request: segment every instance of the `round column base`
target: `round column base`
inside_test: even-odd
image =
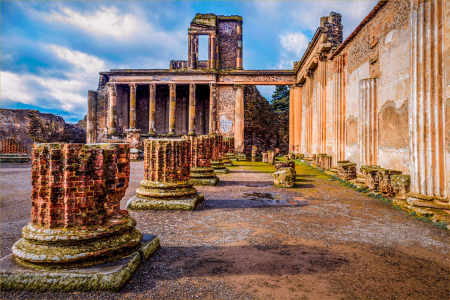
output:
[[[214,186],[218,184],[219,180],[214,171],[214,169],[206,167],[204,168],[198,167],[200,168],[191,168],[190,178],[189,182],[194,185],[203,185]]]
[[[84,228],[44,228],[30,224],[23,228],[23,238],[17,241],[12,248],[12,252],[17,262],[28,267],[37,268],[52,268],[83,267],[114,261],[128,255],[134,251],[140,246],[142,235],[135,227],[135,221],[129,217],[124,217],[116,222],[108,222],[101,226],[95,226]]]
[[[194,210],[204,199],[203,195],[199,194],[193,186],[189,182],[166,183],[143,180],[140,187],[136,190],[136,196],[132,197],[127,203],[127,209],[136,210]]]

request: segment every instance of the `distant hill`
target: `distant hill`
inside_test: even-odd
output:
[[[84,126],[84,121],[81,121],[76,124],[66,123],[62,117],[47,113],[42,113],[36,110],[22,109],[0,109],[0,137],[13,137],[20,143],[30,152],[33,142],[43,143],[46,142],[61,142],[86,143],[86,134]]]

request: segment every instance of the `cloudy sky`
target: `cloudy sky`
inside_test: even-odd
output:
[[[30,108],[63,116],[67,121],[75,122],[84,116],[87,110],[87,90],[97,88],[98,72],[114,68],[168,68],[170,59],[187,59],[187,30],[190,21],[197,12],[230,15],[235,14],[243,16],[244,69],[271,69],[292,68],[293,60],[299,60],[319,23],[320,16],[328,15],[331,10],[343,14],[344,32],[345,39],[376,3],[376,0],[354,0],[242,1],[225,0],[221,1],[171,1],[163,0],[142,1],[138,0],[126,1],[103,0],[91,1],[32,1],[0,0],[0,7],[0,108]],[[270,97],[273,87],[258,87],[264,96]]]

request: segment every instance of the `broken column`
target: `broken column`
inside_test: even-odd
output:
[[[187,139],[189,139],[191,143],[191,151],[190,174],[190,178],[189,182],[194,185],[217,185],[219,180],[211,166],[212,150],[212,144],[213,140],[210,136],[204,135],[199,136],[188,136]]]
[[[235,159],[234,148],[234,137],[224,137],[224,146],[225,144],[224,153],[224,165],[227,166],[231,166],[233,165],[231,160],[233,160]]]
[[[255,145],[253,145],[251,149],[251,160],[252,162],[256,162],[257,160],[257,155],[258,147]]]
[[[209,136],[212,140],[212,153],[211,164],[213,168],[216,173],[229,173],[229,170],[225,167],[222,159],[223,155],[222,149],[223,143],[223,135],[213,134]]]
[[[66,291],[79,290],[116,290],[125,284],[142,260],[147,259],[159,246],[159,240],[153,236],[144,237],[135,227],[136,222],[129,216],[127,210],[120,210],[120,201],[124,195],[129,181],[129,149],[127,144],[35,144],[32,151],[32,199],[31,222],[22,229],[22,238],[13,245],[12,254],[0,260],[0,289],[20,289]]]
[[[192,210],[203,200],[203,196],[199,195],[196,190],[189,181],[191,153],[190,149],[191,145],[189,140],[178,138],[163,138],[159,139],[148,139],[144,140],[144,180],[141,181],[141,185],[136,191],[136,195],[128,201],[127,208],[136,210],[163,209],[169,209]]]

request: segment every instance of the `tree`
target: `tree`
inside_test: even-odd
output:
[[[288,112],[289,108],[289,89],[287,85],[277,85],[272,95],[272,99],[271,104],[275,112]]]

